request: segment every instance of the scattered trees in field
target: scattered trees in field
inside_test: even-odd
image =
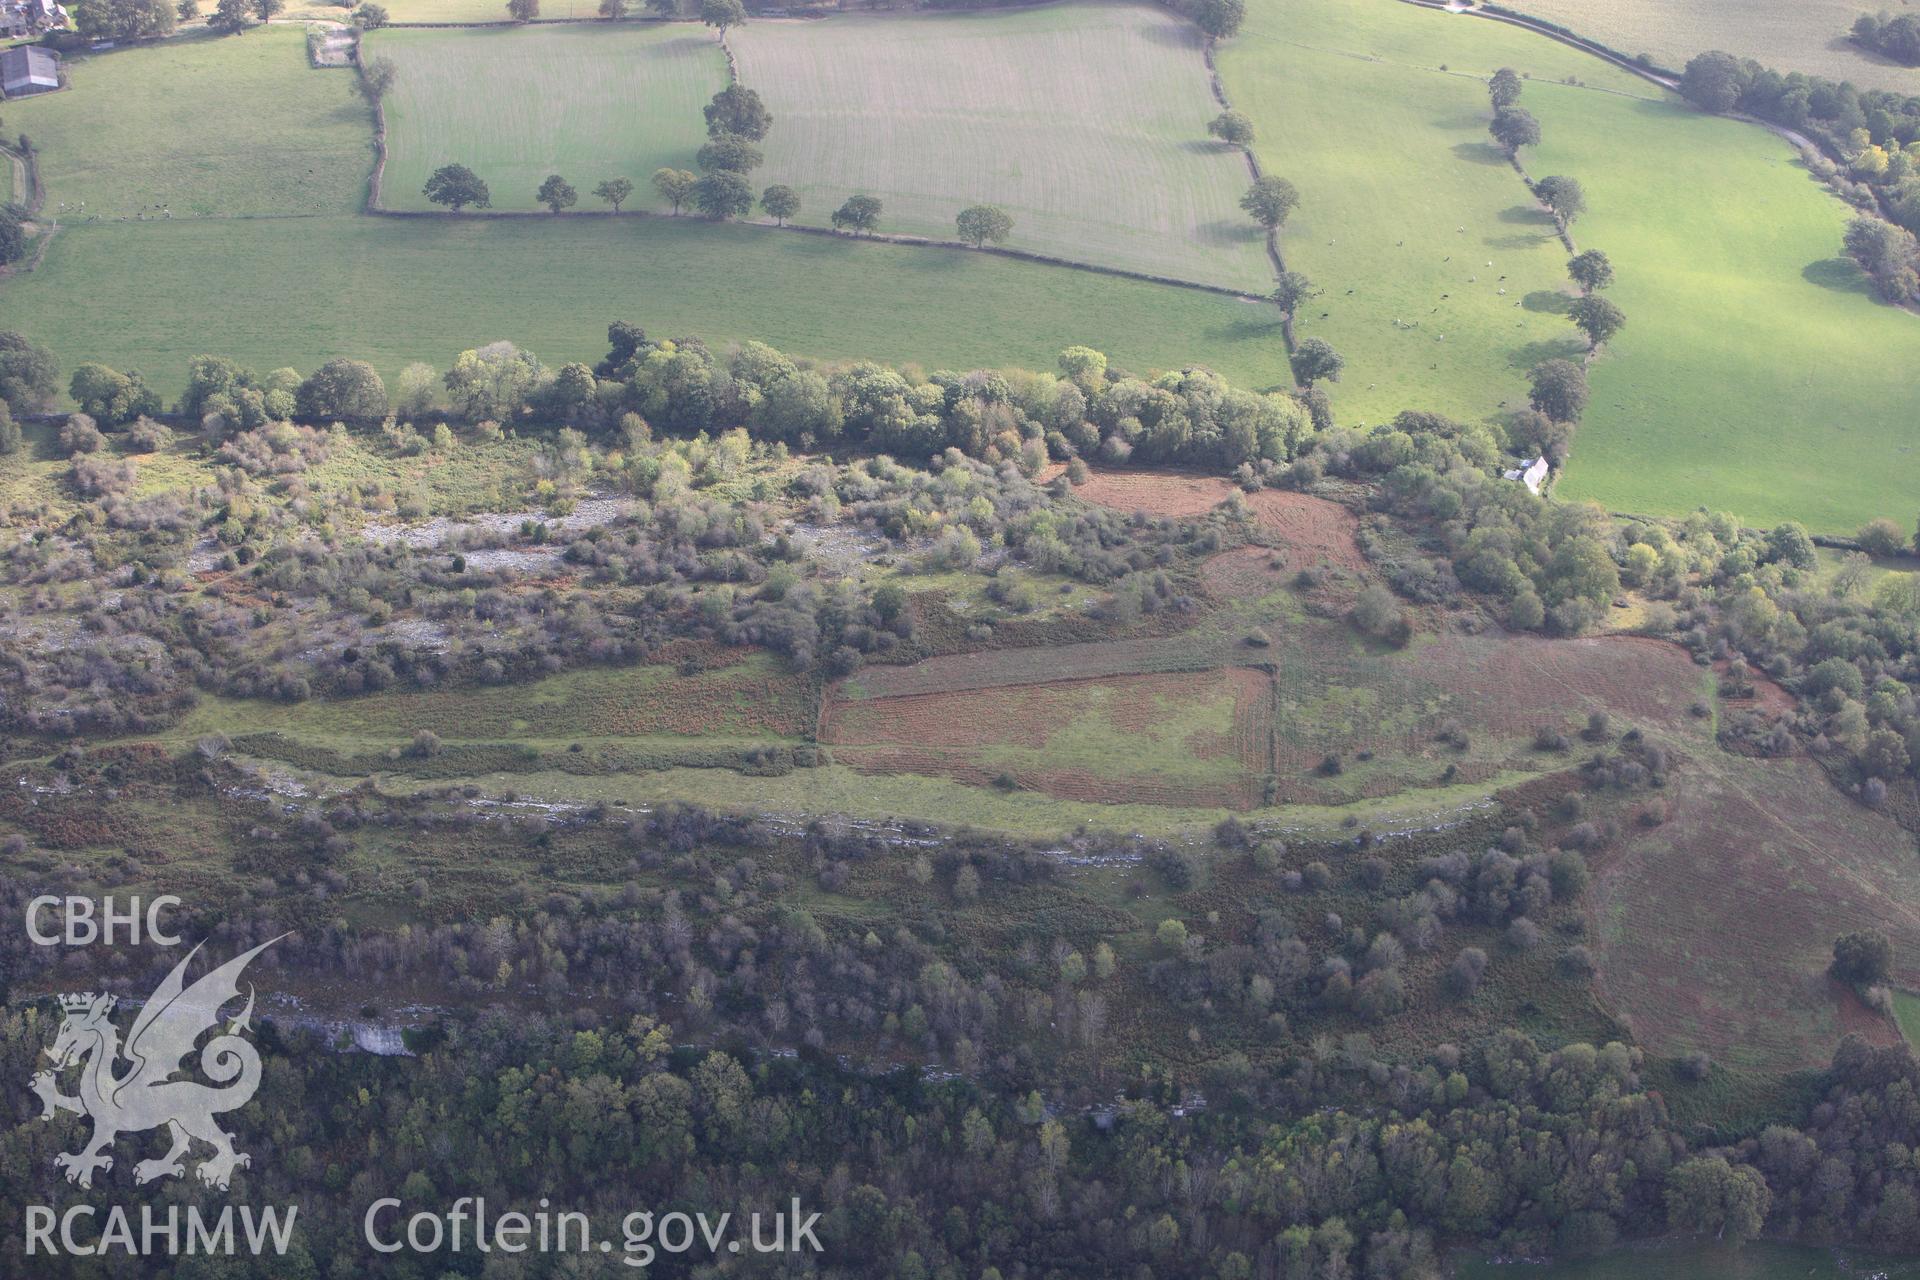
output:
[[[1537,119],[1523,108],[1510,106],[1497,109],[1489,125],[1489,132],[1510,158],[1516,157],[1522,147],[1539,144],[1541,132]]]
[[[1584,293],[1594,293],[1608,288],[1614,280],[1614,272],[1608,257],[1604,252],[1596,249],[1590,249],[1581,252],[1568,261],[1568,275]]]
[[[72,18],[76,32],[90,41],[105,40],[145,40],[173,34],[179,17],[170,0],[89,0],[85,3],[73,6]]]
[[[1232,147],[1245,148],[1250,146],[1254,139],[1254,127],[1250,118],[1242,112],[1227,109],[1208,123],[1208,133]]]
[[[178,0],[175,9],[178,22],[185,23],[197,20],[200,16],[201,12],[199,0]]]
[[[869,233],[877,228],[882,212],[883,206],[879,199],[870,195],[857,194],[848,198],[831,216],[831,224],[837,230],[849,230],[858,235]]]
[[[1920,243],[1912,232],[1875,217],[1861,216],[1850,221],[1844,234],[1844,245],[1847,253],[1871,279],[1876,289],[1885,300],[1896,303],[1920,302]]]
[[[1839,981],[1860,990],[1883,983],[1891,976],[1893,957],[1892,944],[1887,935],[1879,930],[1864,930],[1842,934],[1833,943],[1833,957],[1829,972]]]
[[[1300,196],[1296,187],[1285,178],[1269,175],[1256,180],[1240,200],[1240,207],[1265,229],[1272,230],[1282,225],[1299,202]]]
[[[577,190],[559,174],[551,174],[543,181],[536,192],[536,201],[546,206],[551,214],[557,215],[564,209],[576,205],[578,198]]]
[[[1695,56],[1686,65],[1680,83],[1681,94],[1704,110],[1718,114],[1734,110],[1752,74],[1734,55],[1718,51],[1708,51]]]
[[[490,208],[490,193],[486,183],[468,167],[458,164],[449,164],[437,169],[426,182],[423,192],[431,202],[449,207],[456,213],[469,206],[481,209]]]
[[[56,436],[56,443],[60,453],[70,458],[79,455],[94,453],[104,447],[105,439],[94,418],[84,412],[69,415],[60,426]]]
[[[378,30],[387,26],[390,21],[389,11],[384,5],[371,0],[366,0],[352,14],[355,23],[363,30]]]
[[[1855,43],[1905,66],[1920,67],[1920,16],[1909,14],[1891,16],[1883,12],[1877,15],[1863,13],[1854,23],[1849,33]]]
[[[160,398],[145,383],[138,372],[122,373],[100,363],[87,363],[76,367],[69,384],[69,395],[85,414],[102,423],[114,425],[130,421],[143,414],[152,415],[162,412]]]
[[[0,265],[16,262],[25,256],[28,242],[24,227],[20,219],[7,209],[0,207]]]
[[[692,198],[700,181],[699,176],[689,171],[663,167],[655,170],[651,177],[651,182],[661,197],[669,201],[674,216],[679,216],[684,204]]]
[[[702,214],[710,219],[722,221],[750,213],[754,203],[752,190],[746,178],[740,173],[722,169],[708,174],[698,179],[693,189],[693,201]]]
[[[628,13],[628,7],[627,0],[599,0],[597,12],[601,19],[609,21],[619,21],[625,19]]]
[[[755,143],[744,137],[725,133],[712,136],[697,150],[696,159],[700,168],[709,173],[723,171],[745,174],[764,163],[764,154]]]
[[[1870,555],[1884,557],[1904,554],[1908,549],[1908,536],[1898,523],[1883,517],[1872,520],[1858,530],[1855,538],[1862,550]]]
[[[1013,218],[1004,210],[994,205],[976,205],[961,211],[956,218],[956,229],[961,240],[979,249],[988,243],[999,244],[1007,238],[1013,227]]]
[[[760,198],[760,205],[764,212],[775,218],[778,225],[784,226],[787,219],[795,215],[801,207],[800,197],[792,187],[782,184],[773,184],[764,189]]]
[[[1568,312],[1569,319],[1586,334],[1591,348],[1597,348],[1607,342],[1626,325],[1625,313],[1609,299],[1596,294],[1587,294],[1575,300]]]
[[[745,24],[747,15],[741,0],[702,0],[699,11],[702,23],[713,28],[723,36],[728,27]]]
[[[383,56],[375,56],[361,60],[359,67],[360,84],[363,92],[370,102],[379,103],[391,89],[397,78],[397,65],[390,59]]]
[[[1490,102],[1496,112],[1513,106],[1520,99],[1523,89],[1523,80],[1513,68],[1504,67],[1497,70],[1489,80],[1488,91]]]
[[[619,213],[623,202],[631,197],[635,189],[632,181],[625,178],[614,178],[600,182],[593,190],[594,196],[610,205],[615,213]]]
[[[1199,0],[1194,12],[1194,21],[1207,35],[1215,39],[1227,39],[1237,34],[1245,18],[1245,0]]]
[[[379,423],[388,413],[389,404],[384,382],[370,364],[360,360],[338,358],[328,361],[301,383],[296,396],[298,412],[310,421],[340,420],[350,425],[367,426]]]
[[[214,13],[207,19],[209,29],[222,34],[239,34],[244,32],[251,23],[249,0],[218,0]]]
[[[1537,364],[1529,373],[1531,405],[1535,410],[1556,422],[1576,423],[1584,412],[1590,395],[1584,368],[1576,362],[1563,359],[1551,359]]]
[[[285,0],[250,0],[251,8],[254,15],[261,23],[268,23],[285,8]]]
[[[1295,378],[1305,387],[1311,388],[1320,381],[1337,382],[1345,367],[1344,359],[1325,339],[1310,337],[1300,343],[1292,358],[1292,366]]]
[[[1281,273],[1270,298],[1289,320],[1295,315],[1300,304],[1318,294],[1318,290],[1304,273],[1290,270]]]
[[[506,8],[511,20],[517,23],[529,23],[538,18],[540,11],[540,0],[507,0]]]
[[[757,92],[736,82],[715,94],[703,110],[710,138],[729,135],[757,142],[764,139],[773,122],[773,117]]]
[[[1553,175],[1540,179],[1533,187],[1537,199],[1552,212],[1560,228],[1564,230],[1587,209],[1584,191],[1577,179],[1560,175]]]

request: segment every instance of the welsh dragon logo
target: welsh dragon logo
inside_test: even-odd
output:
[[[116,1001],[110,994],[62,995],[64,1019],[47,1055],[55,1066],[35,1074],[29,1083],[44,1105],[42,1119],[52,1119],[62,1110],[90,1117],[95,1124],[91,1139],[79,1153],[61,1153],[53,1159],[69,1181],[90,1188],[95,1171],[112,1169],[111,1149],[120,1135],[166,1126],[172,1145],[163,1156],[138,1162],[133,1169],[137,1183],[184,1175],[183,1160],[195,1139],[213,1148],[213,1155],[199,1162],[194,1173],[203,1184],[225,1190],[236,1167],[250,1165],[250,1157],[233,1149],[233,1135],[223,1131],[214,1117],[247,1104],[259,1086],[262,1070],[257,1049],[240,1034],[248,1029],[255,999],[249,983],[246,1007],[199,1051],[199,1069],[220,1088],[174,1077],[203,1034],[219,1025],[221,1008],[239,996],[240,973],[277,937],[238,956],[186,986],[183,975],[200,949],[198,945],[171,971],[135,1017],[124,1047],[111,1017]],[[78,1064],[80,1070],[77,1097],[60,1093],[57,1076]]]

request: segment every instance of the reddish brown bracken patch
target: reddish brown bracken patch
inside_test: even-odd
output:
[[[983,786],[1009,774],[1018,786],[1072,800],[1247,808],[1258,800],[1258,773],[1266,768],[1270,730],[1270,678],[1260,670],[1236,668],[1213,671],[1145,674],[857,699],[831,696],[821,727],[821,740],[833,746],[836,760],[864,772],[921,774]],[[1217,782],[1168,782],[1142,775],[1100,776],[1084,769],[1042,767],[1007,769],[981,762],[978,752],[1001,745],[1043,750],[1053,730],[1089,713],[1091,694],[1109,692],[1103,716],[1116,734],[1149,734],[1180,706],[1230,693],[1235,701],[1230,734],[1195,733],[1183,744],[1194,759],[1235,761],[1248,773]]]
[[[1075,496],[1088,503],[1105,506],[1131,514],[1138,512],[1157,517],[1188,518],[1205,515],[1237,491],[1236,487],[1221,477],[1154,471],[1098,470],[1085,482],[1072,490]]]
[[[1247,502],[1259,525],[1279,536],[1290,568],[1297,570],[1321,562],[1358,573],[1365,570],[1367,562],[1354,538],[1359,524],[1353,512],[1341,504],[1306,494],[1280,490],[1267,490],[1248,496]]]

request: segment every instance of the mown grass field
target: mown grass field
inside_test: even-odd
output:
[[[1262,389],[1286,381],[1285,354],[1269,308],[1204,293],[953,250],[930,250],[679,219],[392,219],[345,216],[335,218],[90,226],[63,229],[40,270],[0,283],[0,305],[9,323],[52,347],[68,368],[88,359],[141,369],[169,396],[181,390],[189,357],[215,351],[260,368],[311,368],[336,355],[367,359],[390,378],[413,359],[444,369],[461,349],[508,337],[553,363],[604,355],[606,324],[624,317],[661,333],[699,335],[713,343],[756,338],[798,355],[921,363],[926,367],[1052,367],[1062,346],[1081,342],[1107,351],[1117,365],[1143,373],[1201,360],[1238,384]]]
[[[1852,81],[1857,86],[1920,93],[1920,70],[1903,67],[1854,46],[1844,38],[1858,15],[1883,9],[1899,14],[1902,5],[1858,3],[1853,0],[1503,0],[1507,7],[1557,23],[1633,57],[1646,53],[1661,65],[1678,71],[1693,54],[1716,49],[1755,59],[1782,72],[1795,71]]]
[[[1700,505],[1733,511],[1754,525],[1798,518],[1816,531],[1849,533],[1875,515],[1909,521],[1920,481],[1919,386],[1911,374],[1920,356],[1920,318],[1878,302],[1840,248],[1849,209],[1808,177],[1789,144],[1757,128],[1700,114],[1676,102],[1631,101],[1539,85],[1527,99],[1542,122],[1545,142],[1527,162],[1536,173],[1570,173],[1582,179],[1592,211],[1575,225],[1577,243],[1607,250],[1619,276],[1609,295],[1627,312],[1628,325],[1592,369],[1593,396],[1560,495],[1596,499],[1616,510],[1676,515]]]
[[[1594,88],[1576,93],[1577,101],[1607,101],[1612,93],[1651,94],[1657,90],[1588,56],[1517,29],[1390,3],[1354,5],[1328,0],[1252,0],[1241,35],[1222,45],[1216,57],[1228,97],[1256,123],[1255,151],[1267,172],[1288,176],[1303,193],[1300,206],[1282,232],[1286,265],[1312,276],[1323,292],[1300,309],[1297,336],[1325,338],[1348,359],[1343,380],[1329,387],[1343,418],[1379,422],[1406,408],[1432,409],[1476,421],[1525,404],[1524,372],[1540,359],[1582,347],[1562,314],[1566,254],[1550,222],[1485,132],[1489,114],[1483,77],[1508,64],[1540,81],[1576,77]]]
[[[664,207],[647,179],[660,166],[690,169],[706,133],[701,107],[726,81],[725,56],[709,30],[695,24],[559,25],[528,28],[380,31],[365,38],[362,56],[392,59],[398,76],[385,101],[388,156],[382,184],[381,208],[433,209],[421,190],[429,175],[444,163],[464,163],[488,182],[494,210],[534,210],[536,189],[547,175],[559,172],[579,190],[581,210],[608,208],[590,193],[601,180],[624,176],[636,185],[629,209]]]
[[[776,118],[755,183],[787,183],[802,195],[800,222],[824,226],[848,195],[866,192],[885,202],[882,231],[954,238],[956,213],[974,203],[997,203],[1015,218],[1008,245],[1073,259],[1265,293],[1272,274],[1258,229],[1236,205],[1250,180],[1243,156],[1208,137],[1204,126],[1220,109],[1210,93],[1198,29],[1170,13],[1141,5],[1069,4],[1006,13],[846,16],[824,21],[755,21],[729,34],[742,81],[760,93]]]
[[[195,34],[153,45],[67,59],[71,90],[6,104],[7,131],[28,133],[37,148],[50,211],[69,227],[91,218],[108,222],[148,219],[344,213],[359,208],[373,157],[370,113],[349,70],[309,68],[303,30],[280,24],[225,38]]]

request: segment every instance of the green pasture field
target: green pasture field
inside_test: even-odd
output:
[[[373,159],[371,115],[351,70],[309,68],[303,29],[277,24],[224,38],[195,33],[154,45],[68,58],[71,89],[6,104],[7,131],[28,133],[37,148],[50,211],[68,228],[89,220],[217,218],[342,213],[359,209]],[[118,273],[110,272],[94,280],[96,288]]]
[[[385,0],[391,23],[511,23],[504,0]],[[598,0],[541,0],[538,15],[541,20],[598,20]],[[357,1],[343,6],[320,0],[296,0],[283,17],[343,22],[357,5]],[[642,6],[629,4],[630,14],[637,16],[645,12]]]
[[[647,179],[658,167],[694,168],[694,154],[706,136],[701,107],[728,81],[724,54],[708,29],[695,24],[585,24],[487,29],[379,31],[364,38],[362,56],[389,58],[398,72],[384,103],[388,150],[379,207],[404,210],[433,209],[421,190],[432,171],[447,163],[464,163],[488,182],[494,210],[538,210],[533,194],[546,175],[560,173],[578,189],[580,210],[608,208],[590,193],[601,180],[625,176],[637,187],[628,209],[666,208]]]
[[[1850,81],[1860,88],[1881,88],[1911,93],[1920,92],[1920,70],[1904,67],[1854,45],[1844,37],[1860,14],[1889,9],[1898,15],[1902,5],[1863,3],[1852,0],[1502,0],[1507,7],[1551,21],[1631,56],[1648,55],[1659,65],[1678,71],[1693,54],[1715,49],[1754,59],[1781,72],[1796,71]]]
[[[169,397],[182,389],[190,357],[213,351],[258,368],[312,368],[334,355],[368,359],[389,378],[415,359],[445,369],[461,349],[508,337],[554,364],[604,355],[607,323],[629,318],[660,334],[696,334],[713,343],[756,338],[798,355],[921,363],[926,367],[1052,367],[1061,347],[1080,342],[1103,349],[1122,367],[1144,373],[1201,360],[1241,386],[1263,388],[1286,382],[1285,352],[1270,308],[1205,293],[952,250],[895,246],[682,219],[396,219],[346,216],[322,219],[201,221],[76,227],[61,231],[40,270],[0,283],[0,305],[10,325],[51,346],[68,368],[88,359],[142,370]]]
[[[509,741],[544,745],[638,737],[697,736],[729,741],[795,740],[799,735],[777,730],[812,721],[810,681],[791,674],[772,656],[755,652],[733,666],[682,678],[671,665],[585,668],[518,685],[463,688],[454,691],[390,692],[358,697],[287,704],[206,696],[171,735],[192,737],[217,731],[233,735],[270,731],[306,743],[349,751],[406,744],[417,730],[428,730],[451,742]],[[676,735],[650,713],[678,699],[699,710],[700,735]]]
[[[882,231],[952,239],[957,212],[978,202],[1000,205],[1015,219],[1008,245],[1066,258],[1265,293],[1273,275],[1258,229],[1236,204],[1251,180],[1243,156],[1206,135],[1205,125],[1220,109],[1210,92],[1199,30],[1171,13],[1142,5],[1067,4],[1003,13],[844,16],[822,21],[753,21],[729,34],[743,83],[759,92],[776,118],[753,182],[791,184],[803,198],[799,222],[823,227],[846,197],[861,192],[883,199]]]
[[[1217,58],[1228,98],[1255,121],[1255,151],[1267,172],[1287,176],[1303,195],[1280,240],[1288,267],[1313,277],[1322,294],[1301,307],[1296,335],[1327,339],[1348,361],[1342,381],[1328,388],[1343,419],[1376,423],[1412,407],[1479,421],[1525,405],[1525,371],[1542,358],[1579,351],[1583,344],[1561,313],[1567,256],[1550,221],[1487,135],[1486,75],[1507,64],[1540,81],[1577,77],[1592,88],[1571,93],[1578,102],[1609,102],[1619,93],[1651,96],[1659,90],[1586,55],[1521,30],[1391,3],[1356,5],[1330,0],[1252,0],[1241,34],[1221,46]]]
[[[1880,303],[1840,247],[1849,209],[1808,177],[1790,144],[1756,127],[1699,113],[1677,102],[1632,101],[1541,85],[1527,100],[1542,122],[1544,143],[1526,162],[1535,173],[1572,173],[1584,183],[1591,212],[1574,225],[1577,243],[1606,250],[1617,268],[1611,295],[1629,321],[1591,370],[1593,394],[1560,495],[1600,500],[1613,510],[1676,516],[1701,505],[1727,510],[1758,526],[1796,518],[1818,532],[1849,533],[1876,515],[1910,522],[1920,481],[1920,448],[1912,429],[1920,414],[1920,385],[1911,374],[1920,358],[1920,318]]]

